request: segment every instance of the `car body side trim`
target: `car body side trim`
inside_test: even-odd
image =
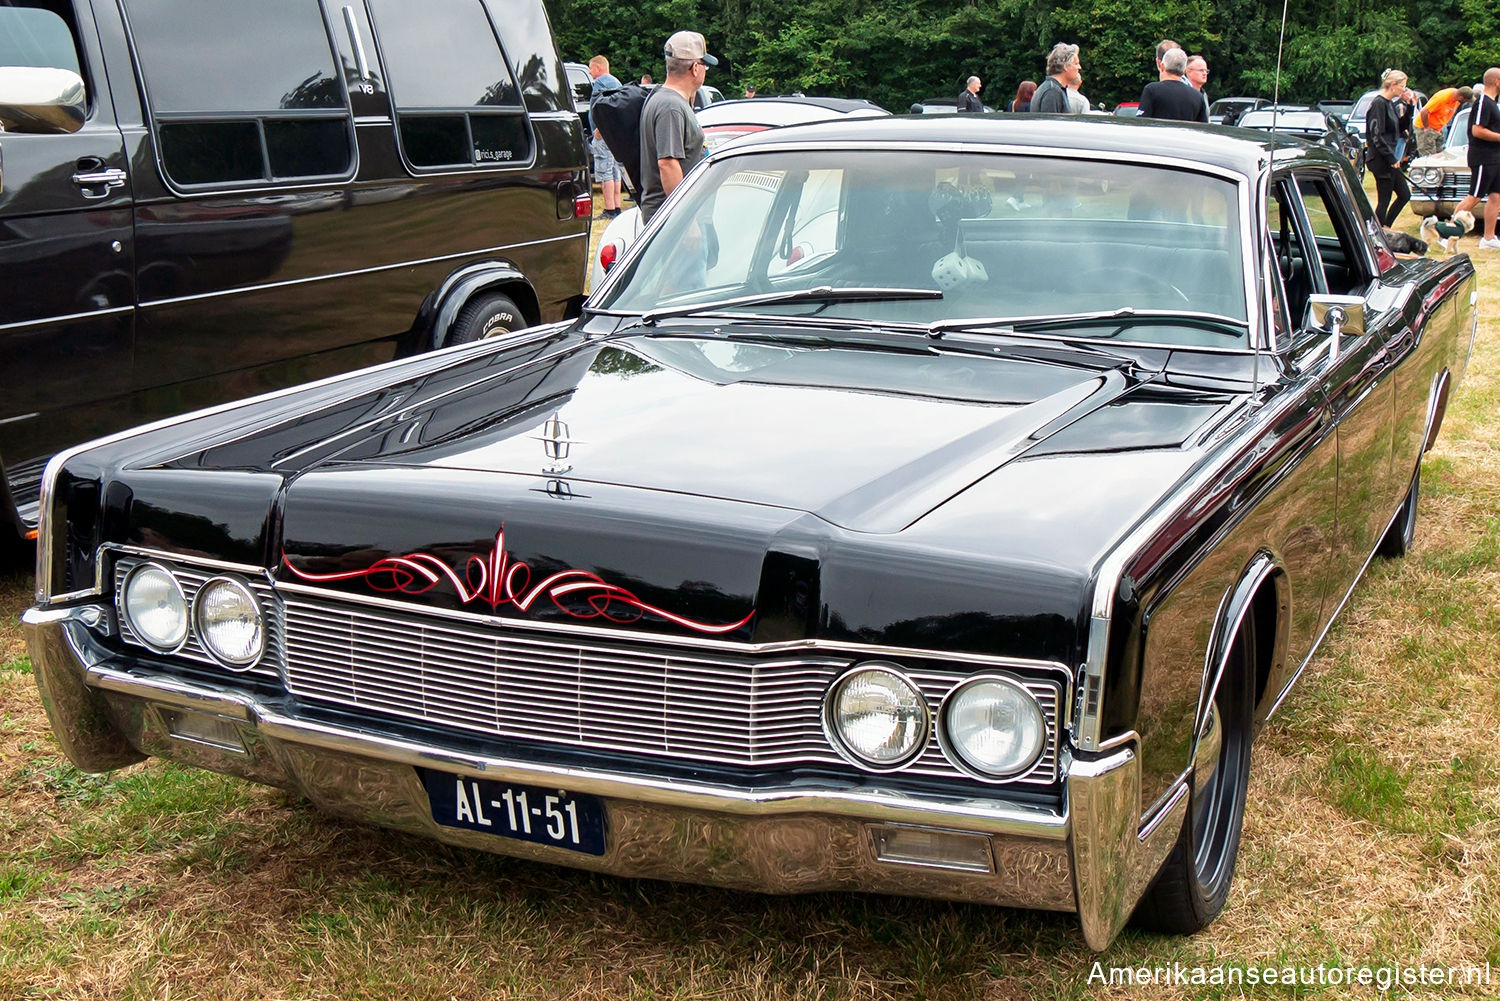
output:
[[[241,286],[230,289],[165,299],[148,300],[141,303],[141,309],[237,296],[246,294],[331,281],[364,275],[377,274],[431,264],[471,258],[480,255],[501,253],[513,249],[588,238],[588,232],[581,232],[473,250],[341,272],[332,272],[278,282]]]

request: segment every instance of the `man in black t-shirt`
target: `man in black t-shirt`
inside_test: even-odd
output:
[[[1146,85],[1141,94],[1139,107],[1140,117],[1203,123],[1208,123],[1207,107],[1201,94],[1184,79],[1188,58],[1187,54],[1179,48],[1166,51],[1162,57],[1162,79]]]
[[[1476,91],[1470,110],[1467,157],[1471,173],[1471,184],[1468,196],[1461,201],[1454,212],[1470,211],[1482,200],[1486,202],[1484,232],[1479,244],[1480,249],[1500,250],[1500,240],[1496,236],[1497,221],[1500,217],[1500,103],[1500,67],[1492,67],[1484,73],[1482,89]]]
[[[958,96],[956,109],[958,113],[978,113],[984,110],[983,103],[978,94],[981,86],[981,79],[977,76],[970,76],[967,81],[965,89]]]

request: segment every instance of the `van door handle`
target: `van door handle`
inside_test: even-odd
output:
[[[88,198],[104,198],[111,189],[121,187],[125,184],[128,176],[125,171],[117,168],[109,168],[102,170],[81,171],[73,174],[71,178],[73,183],[83,189],[84,196]]]

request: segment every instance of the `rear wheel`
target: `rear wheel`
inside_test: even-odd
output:
[[[1240,842],[1249,776],[1256,635],[1252,615],[1244,620],[1232,647],[1208,717],[1199,738],[1190,785],[1188,814],[1177,843],[1158,876],[1135,911],[1136,924],[1158,931],[1180,934],[1196,933],[1214,920],[1227,900]]]
[[[1415,540],[1416,522],[1420,483],[1420,467],[1413,478],[1407,495],[1395,519],[1387,530],[1377,549],[1377,555],[1388,558],[1405,557]]]
[[[524,314],[510,297],[498,293],[479,294],[468,301],[459,312],[443,342],[443,347],[468,343],[501,335],[525,328],[528,324]]]

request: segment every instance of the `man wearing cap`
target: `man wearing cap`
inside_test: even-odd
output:
[[[643,224],[648,222],[667,197],[704,155],[704,134],[697,121],[691,102],[705,78],[708,67],[718,65],[718,60],[706,52],[706,42],[700,33],[680,30],[668,39],[664,48],[667,73],[666,82],[654,92],[644,107],[641,122],[642,197],[640,206]]]

